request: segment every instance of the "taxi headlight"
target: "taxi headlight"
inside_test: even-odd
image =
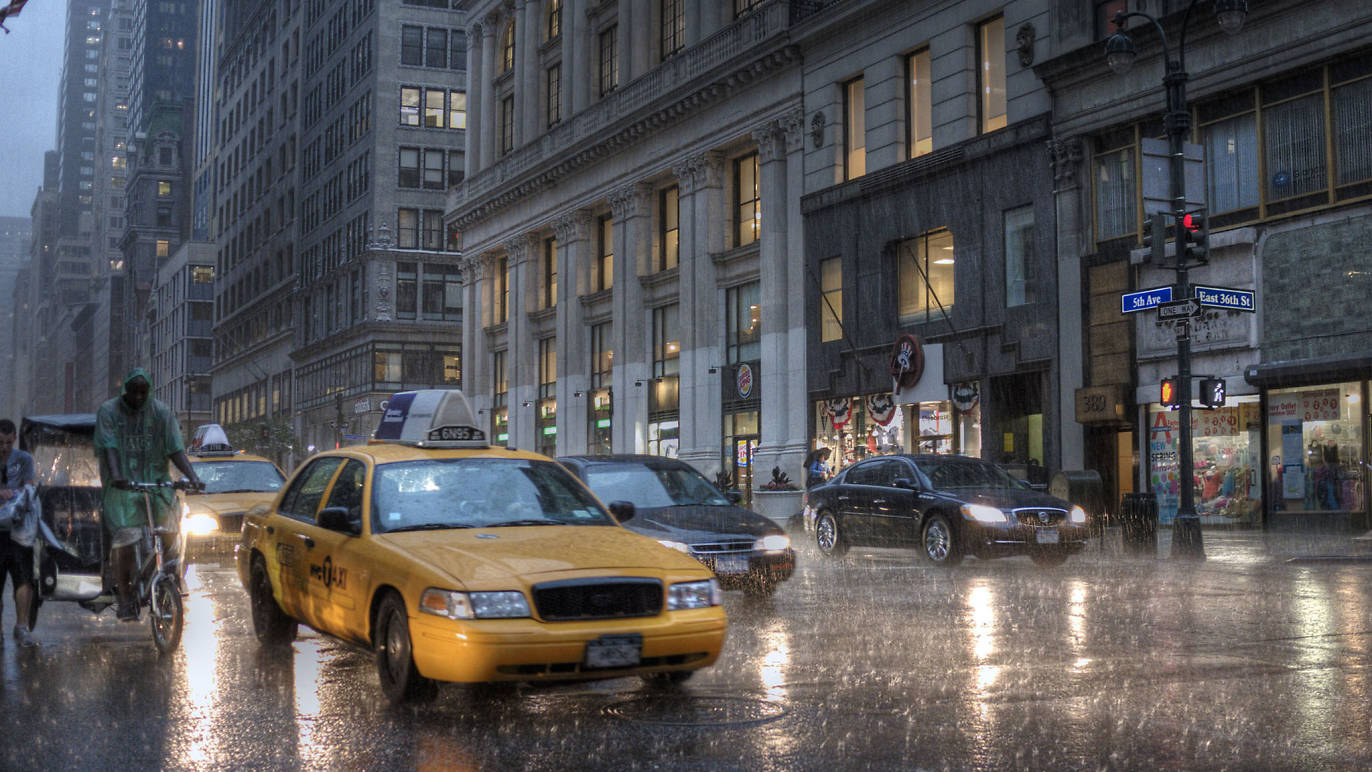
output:
[[[1074,506],[1070,512],[1070,521],[1074,524],[1085,524],[1087,521],[1087,515],[1084,509],[1079,506]]]
[[[783,534],[772,534],[758,539],[754,544],[754,549],[766,552],[779,552],[784,551],[790,547],[790,541],[789,537]]]
[[[452,619],[495,618],[514,618],[530,616],[529,607],[522,593],[517,591],[477,592],[470,593],[429,588],[420,596],[419,611]]]
[[[984,505],[974,504],[964,504],[961,508],[961,513],[966,517],[984,523],[1002,523],[1006,521],[1006,517],[1003,511],[998,508]]]
[[[202,513],[191,515],[187,513],[183,515],[182,527],[184,532],[190,536],[203,536],[215,533],[219,530],[219,522],[214,516]]]
[[[722,605],[722,591],[716,579],[672,584],[669,588],[667,610],[677,610],[701,608]]]
[[[689,545],[681,542],[662,539],[664,540],[658,540],[658,543],[665,547],[684,553],[690,554],[691,550]]]

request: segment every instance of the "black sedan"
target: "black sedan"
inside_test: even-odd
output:
[[[557,460],[584,482],[604,503],[627,502],[634,504],[634,516],[623,523],[626,528],[655,539],[666,546],[688,553],[712,569],[725,589],[740,589],[752,595],[769,595],[779,583],[791,577],[796,558],[784,529],[769,519],[737,505],[739,493],[724,494],[689,464],[670,458],[648,455],[564,456]]]
[[[987,558],[1027,555],[1038,565],[1058,565],[1085,546],[1088,533],[1086,513],[1081,508],[1026,486],[1000,467],[974,458],[946,455],[899,455],[870,458],[852,465],[827,482],[808,490],[803,512],[807,528],[814,531],[818,549],[827,556],[840,557],[852,546],[900,547],[916,545],[933,564],[955,566],[965,555]]]

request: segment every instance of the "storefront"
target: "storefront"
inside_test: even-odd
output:
[[[896,404],[891,393],[831,399],[815,402],[813,412],[815,447],[829,447],[833,452],[829,464],[836,471],[867,456],[909,452],[966,455],[980,458],[982,445],[980,407],[976,389],[968,383],[954,388],[953,399]]]
[[[1269,524],[1294,528],[1366,528],[1368,523],[1366,494],[1367,470],[1368,381],[1348,381],[1334,384],[1272,389],[1267,393],[1266,432]]]
[[[752,491],[770,481],[770,474],[757,475],[752,465],[753,452],[760,440],[761,389],[759,380],[760,362],[754,361],[738,363],[721,368],[722,410],[723,432],[722,467],[729,475],[734,487],[744,494],[744,506],[751,506]],[[800,478],[799,470],[785,470],[795,485]]]
[[[1226,407],[1210,410],[1196,408],[1191,411],[1193,474],[1191,480],[1196,511],[1203,525],[1231,524],[1257,527],[1261,520],[1263,481],[1261,471],[1262,446],[1260,401],[1256,395],[1229,397]],[[1155,403],[1148,406],[1148,488],[1158,499],[1159,524],[1170,524],[1175,518],[1179,507],[1182,481],[1179,472],[1180,413]]]

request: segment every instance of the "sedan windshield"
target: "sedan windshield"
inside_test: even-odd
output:
[[[611,464],[596,464],[586,469],[587,486],[604,502],[625,500],[634,504],[636,508],[648,508],[678,506],[728,506],[731,502],[713,485],[694,469],[671,466],[660,468],[638,463],[615,463]]]
[[[933,488],[937,490],[966,489],[1014,489],[1023,487],[1018,480],[1000,467],[975,459],[964,457],[949,456],[936,459],[922,459],[917,462],[920,469],[929,479]]]
[[[236,492],[268,492],[280,490],[284,481],[282,475],[272,463],[258,461],[202,461],[193,463],[193,468],[196,474],[205,485],[204,493],[209,494]]]
[[[471,458],[398,462],[376,466],[373,484],[372,528],[375,533],[403,531],[534,525],[616,525],[607,512],[559,465],[541,460]]]

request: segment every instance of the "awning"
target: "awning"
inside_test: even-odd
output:
[[[1247,366],[1244,371],[1244,378],[1248,383],[1261,388],[1275,388],[1319,384],[1372,378],[1372,349],[1360,352],[1296,360],[1277,361]]]

